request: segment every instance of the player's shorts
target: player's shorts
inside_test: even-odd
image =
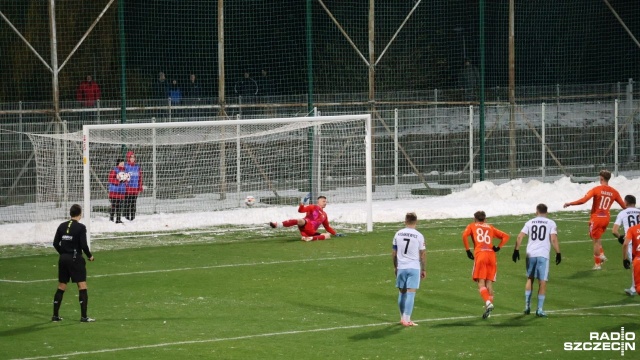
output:
[[[400,289],[418,289],[420,285],[420,269],[397,269],[396,287]]]
[[[310,237],[321,235],[318,233],[317,228],[314,228],[312,224],[305,220],[305,224],[302,226],[298,226],[301,236]]]
[[[526,257],[526,268],[527,278],[538,279],[542,281],[548,281],[549,265],[549,259],[542,257]]]
[[[481,279],[493,281],[496,282],[497,268],[497,263],[496,256],[494,251],[480,251],[475,257],[474,265],[472,273],[472,277],[474,281]]]
[[[599,240],[605,232],[607,228],[610,221],[610,217],[594,217],[590,219],[589,226],[589,234],[592,240]]]
[[[70,279],[75,283],[82,282],[86,282],[86,264],[85,259],[78,254],[74,260],[73,255],[69,254],[63,254],[59,256],[58,271],[58,281],[61,283],[68,283]]]

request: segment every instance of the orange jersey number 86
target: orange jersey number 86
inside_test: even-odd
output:
[[[491,237],[488,230],[485,230],[478,228],[476,230],[476,241],[483,243],[490,244],[491,244]]]

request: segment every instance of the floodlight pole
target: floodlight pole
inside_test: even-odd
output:
[[[54,116],[54,121],[61,121],[60,116],[59,89],[59,70],[58,66],[57,43],[56,18],[55,13],[55,0],[49,0],[49,15],[50,35],[51,57],[52,81],[52,85]]]
[[[509,107],[510,111],[509,124],[509,169],[510,179],[514,179],[516,176],[516,157],[517,153],[516,142],[516,122],[515,118],[516,114],[515,83],[515,19],[514,15],[515,11],[515,0],[510,0],[509,3]]]

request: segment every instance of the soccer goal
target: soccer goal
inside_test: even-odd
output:
[[[65,220],[70,204],[77,202],[83,204],[85,223],[91,233],[109,232],[115,224],[109,221],[110,204],[108,175],[119,159],[124,159],[129,151],[133,151],[142,171],[143,190],[137,200],[137,215],[133,229],[148,231],[172,230],[162,227],[178,225],[182,228],[197,228],[202,221],[189,225],[189,219],[226,216],[213,211],[240,211],[235,215],[262,222],[260,209],[296,206],[305,196],[314,200],[320,195],[328,196],[329,204],[353,203],[353,212],[366,226],[367,232],[372,230],[372,176],[371,115],[335,116],[159,123],[84,125],[82,132],[53,135],[30,134],[36,155],[38,217],[40,221]],[[156,219],[181,214],[173,221],[156,222]],[[249,196],[255,197],[255,203],[246,204],[245,199]]]

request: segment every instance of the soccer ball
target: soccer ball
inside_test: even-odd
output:
[[[119,172],[116,176],[117,180],[122,181],[126,181],[130,180],[130,174],[126,172]]]
[[[251,207],[255,204],[256,200],[253,196],[247,196],[245,199],[245,205],[249,207]]]

